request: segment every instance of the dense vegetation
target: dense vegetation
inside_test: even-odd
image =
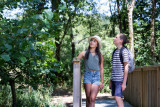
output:
[[[128,15],[126,0],[108,0],[109,7],[107,4],[102,4],[107,7],[111,15],[101,14],[97,7],[103,5],[98,5],[98,3],[92,0],[41,0],[1,0],[0,3],[0,106],[18,106],[51,106],[50,102],[50,93],[60,85],[72,88],[73,78],[72,63],[72,59],[78,55],[83,50],[88,48],[88,36],[99,35],[102,39],[102,46],[101,51],[104,58],[104,88],[101,92],[108,92],[108,84],[110,75],[111,65],[110,63],[112,52],[115,47],[112,42],[115,35],[120,32],[130,35],[128,21]],[[134,49],[136,64],[136,66],[140,66],[160,64],[160,56],[159,58],[160,50],[160,1],[150,0],[146,1],[144,0],[140,0],[135,2],[133,13]],[[6,13],[5,10],[9,10],[13,11],[17,8],[24,12],[18,14],[13,19],[13,16]],[[83,75],[83,64],[82,62],[81,70]],[[36,100],[36,96],[41,98]],[[128,0],[130,4],[132,0]],[[19,102],[19,105],[15,102]]]

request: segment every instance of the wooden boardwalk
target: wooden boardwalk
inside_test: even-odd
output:
[[[95,105],[95,107],[117,107],[116,101],[113,99],[109,99],[111,100],[96,100]],[[128,103],[129,102],[124,101],[124,107],[134,107]],[[86,100],[82,101],[82,107],[86,107],[86,105],[85,101]]]
[[[116,101],[114,99],[111,95],[112,94],[106,93],[98,93],[98,95],[95,102],[95,107],[117,107]],[[84,92],[82,92],[82,107],[86,107],[86,97]],[[65,103],[66,107],[73,107],[73,100],[70,102]],[[128,103],[128,102],[124,100],[124,107],[134,107]],[[69,100],[67,98],[64,100]],[[70,98],[72,97],[71,95]]]
[[[115,98],[110,95],[112,94],[106,93],[102,93],[104,94],[99,93],[96,99],[95,103],[95,107],[117,107],[116,101],[113,99]],[[86,107],[86,98],[84,93],[82,93],[82,107]],[[124,107],[134,107],[128,103],[128,102],[124,100]]]

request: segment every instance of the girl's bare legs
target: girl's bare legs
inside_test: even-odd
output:
[[[91,94],[91,98],[90,96],[91,100],[90,107],[95,107],[95,100],[99,90],[99,86],[98,85],[94,85],[92,84]]]
[[[90,101],[91,90],[92,84],[89,84],[85,83],[84,85],[86,97],[86,107],[89,107]]]
[[[95,105],[95,100],[99,90],[99,86],[98,85],[90,84],[84,84],[85,91],[86,95],[86,107],[94,107]]]

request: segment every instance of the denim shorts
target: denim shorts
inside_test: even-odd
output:
[[[122,86],[122,82],[118,81],[112,81],[112,96],[116,96],[123,97],[123,94],[121,86]]]
[[[98,71],[86,71],[85,70],[83,83],[93,84],[100,85],[100,72]]]

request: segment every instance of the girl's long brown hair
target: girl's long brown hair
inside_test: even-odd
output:
[[[95,49],[97,56],[98,54],[99,60],[99,64],[101,64],[101,59],[102,61],[101,56],[101,54],[100,49],[98,41],[97,44],[96,51]],[[90,45],[87,50],[85,55],[85,59],[87,59],[88,61],[90,50]]]

